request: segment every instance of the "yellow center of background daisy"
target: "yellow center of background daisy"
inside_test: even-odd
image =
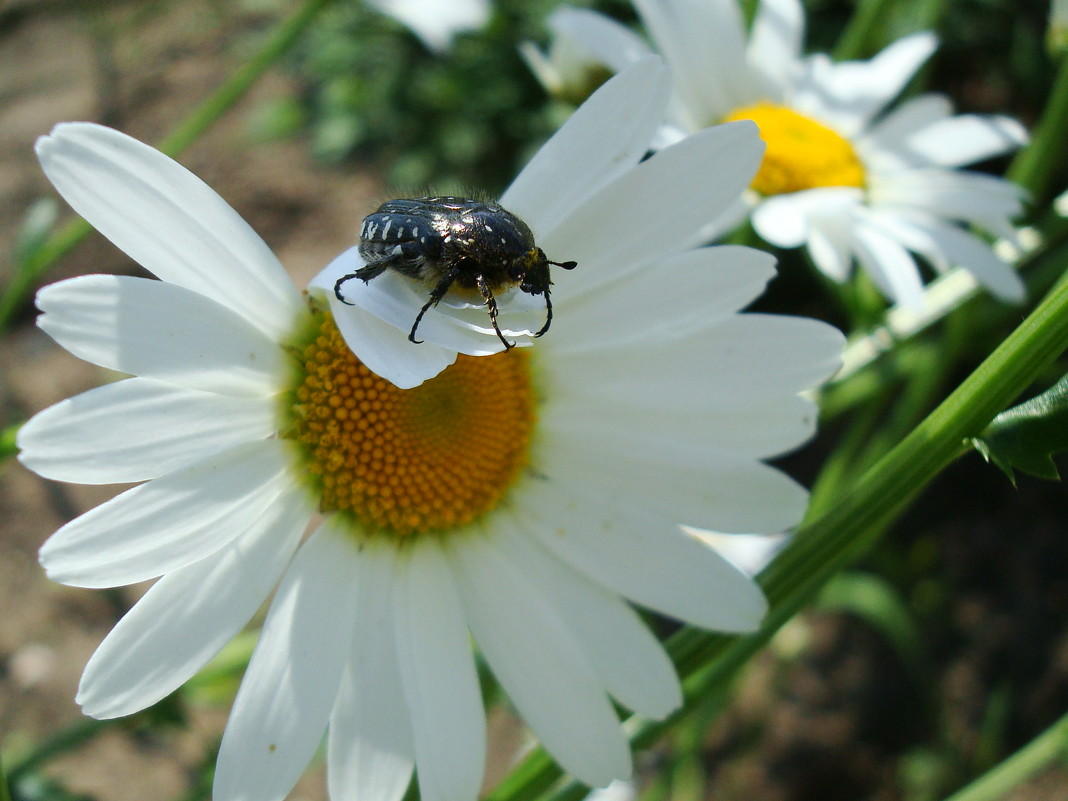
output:
[[[316,330],[296,354],[300,367],[294,391],[288,396],[286,414],[290,424],[283,435],[297,443],[319,495],[322,511],[350,513],[365,531],[403,536],[451,529],[468,523],[496,506],[525,463],[535,415],[527,355],[518,349],[483,358],[460,355],[451,367],[415,388],[403,390],[368,370],[349,350],[329,313],[316,314]]]
[[[758,103],[737,109],[725,118],[725,122],[746,119],[756,122],[766,146],[764,158],[750,187],[764,196],[789,193],[820,187],[845,186],[863,187],[865,183],[864,168],[850,142],[832,129],[791,109],[766,102]]]

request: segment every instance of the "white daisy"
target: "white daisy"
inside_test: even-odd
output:
[[[1004,180],[956,168],[1009,152],[1026,142],[1026,133],[1017,122],[1004,116],[953,115],[947,98],[932,93],[887,109],[937,45],[934,35],[922,32],[899,40],[869,61],[833,63],[823,54],[801,57],[804,16],[800,0],[761,0],[748,38],[735,0],[633,0],[657,49],[675,71],[669,123],[661,132],[659,142],[670,142],[726,120],[755,120],[769,149],[752,185],[752,223],[764,240],[781,247],[805,246],[814,264],[832,280],[846,281],[856,259],[885,294],[897,302],[916,307],[921,301],[922,278],[913,254],[917,254],[940,272],[956,265],[968,269],[993,295],[1016,302],[1025,294],[1021,280],[970,227],[1013,238],[1011,219],[1021,211],[1021,189]],[[619,70],[650,52],[621,37],[619,24],[593,12],[569,10],[568,33],[610,68]]]
[[[797,394],[835,369],[842,337],[827,325],[803,319],[740,313],[774,273],[770,256],[740,247],[686,249],[692,232],[749,182],[762,146],[748,122],[711,129],[640,163],[669,78],[661,66],[647,61],[606,84],[541,151],[504,197],[550,247],[574,256],[581,266],[559,284],[554,329],[534,347],[481,358],[461,356],[435,379],[404,390],[375,374],[347,347],[328,308],[313,296],[303,301],[265,245],[210,188],[164,155],[115,131],[89,124],[63,124],[37,144],[44,171],[76,211],[164,281],[101,275],[72,279],[41,290],[39,326],[75,355],[135,376],[79,395],[37,415],[20,431],[21,461],[47,478],[84,483],[144,482],[65,525],[42,547],[41,560],[51,578],[74,586],[109,587],[160,577],[103,642],[86,667],[77,698],[87,714],[104,718],[134,713],[180,687],[247,622],[274,586],[278,587],[223,737],[213,790],[216,801],[283,799],[326,734],[330,797],[399,800],[415,768],[423,799],[474,800],[484,775],[485,720],[469,633],[521,715],[568,772],[592,786],[628,776],[631,756],[610,698],[647,717],[663,717],[681,702],[678,681],[664,651],[626,600],[700,626],[732,632],[753,630],[766,610],[760,590],[741,572],[677,525],[682,522],[723,532],[781,532],[800,520],[807,493],[761,460],[804,442],[814,428],[815,408]],[[396,358],[418,362],[424,345],[408,345]],[[302,543],[316,507],[326,518]],[[351,334],[365,317],[358,312],[342,326]]]

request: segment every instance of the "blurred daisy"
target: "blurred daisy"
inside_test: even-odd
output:
[[[439,53],[448,50],[457,34],[482,28],[490,18],[489,0],[368,0],[369,4],[405,25],[424,42],[427,48]]]
[[[781,532],[800,520],[807,493],[761,460],[795,447],[812,433],[816,410],[797,394],[835,370],[842,337],[818,321],[740,313],[773,274],[771,256],[740,247],[686,249],[693,232],[750,181],[762,148],[749,122],[710,129],[641,163],[669,78],[661,65],[646,61],[603,86],[543,148],[503,198],[551,247],[574,255],[581,265],[560,288],[554,329],[536,347],[478,358],[462,355],[437,377],[405,390],[376,374],[344,341],[370,317],[334,318],[319,289],[303,301],[263,242],[209,187],[162,154],[115,131],[89,124],[61,125],[37,144],[44,171],[73,208],[163,281],[100,274],[57,283],[39,292],[40,327],[76,356],[135,376],[69,399],[35,416],[19,433],[23,464],[51,479],[85,483],[144,482],[65,525],[44,544],[40,558],[51,578],[74,586],[107,587],[160,578],[105,639],[86,667],[77,698],[87,714],[103,718],[129,714],[164,698],[196,672],[249,620],[274,585],[279,584],[222,739],[213,795],[216,801],[283,799],[327,734],[328,787],[332,798],[400,799],[415,768],[422,799],[474,799],[482,781],[486,742],[484,713],[469,633],[533,733],[573,776],[595,787],[629,775],[631,756],[611,699],[650,718],[676,709],[682,697],[670,660],[626,600],[696,625],[729,632],[752,631],[766,609],[757,585],[677,523],[725,532]],[[417,360],[424,346],[410,344],[395,358]],[[317,508],[325,519],[302,541]]]
[[[805,246],[815,265],[834,281],[845,282],[856,259],[884,293],[895,301],[915,307],[921,303],[922,277],[913,254],[918,255],[940,272],[957,265],[969,270],[995,297],[1016,302],[1025,294],[1021,280],[970,227],[1013,239],[1011,219],[1021,211],[1021,189],[1005,180],[956,168],[1007,153],[1027,141],[1023,127],[1005,116],[953,115],[947,98],[931,93],[887,109],[936,47],[936,37],[924,32],[900,39],[869,61],[834,63],[824,54],[801,57],[804,14],[799,0],[762,0],[748,38],[736,0],[633,0],[656,47],[675,72],[668,122],[657,141],[668,143],[724,121],[747,119],[757,122],[768,151],[751,187],[752,223],[764,240],[783,248]],[[618,23],[592,12],[570,10],[569,34],[611,69],[619,70],[650,52],[623,40]]]

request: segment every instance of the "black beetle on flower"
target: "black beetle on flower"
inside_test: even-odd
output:
[[[546,322],[533,336],[541,336],[548,330],[552,319],[549,264],[572,270],[577,262],[556,262],[548,260],[543,250],[537,246],[530,228],[518,217],[497,204],[459,197],[442,196],[391,200],[384,203],[362,223],[358,250],[366,265],[336,280],[334,291],[340,301],[348,303],[342,295],[342,285],[355,277],[367,282],[391,269],[407,277],[421,281],[431,288],[429,298],[416,317],[408,337],[411,342],[418,343],[416,332],[425,312],[440,301],[453,286],[468,290],[477,290],[484,300],[495,332],[507,349],[515,345],[506,339],[497,322],[498,309],[495,295],[516,287],[529,294],[545,296]]]

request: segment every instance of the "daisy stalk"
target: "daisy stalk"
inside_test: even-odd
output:
[[[36,145],[44,171],[75,210],[161,280],[89,275],[46,287],[38,294],[39,326],[76,356],[131,376],[42,411],[19,432],[22,462],[48,478],[83,483],[143,482],[65,525],[43,545],[40,558],[51,578],[73,586],[108,587],[159,578],[108,636],[86,666],[77,699],[88,714],[106,719],[136,712],[180,687],[234,636],[278,585],[223,737],[214,784],[215,801],[280,799],[290,790],[325,736],[331,797],[399,798],[415,770],[423,799],[474,799],[481,783],[486,738],[484,711],[470,637],[530,728],[571,774],[594,787],[630,774],[630,754],[611,699],[653,720],[671,714],[683,696],[667,655],[626,600],[718,632],[755,630],[767,604],[752,579],[700,540],[702,528],[713,534],[780,534],[802,517],[807,493],[763,460],[811,436],[816,410],[801,394],[837,369],[842,337],[816,320],[740,313],[774,274],[770,256],[741,247],[702,247],[707,225],[751,179],[763,150],[751,122],[718,126],[644,159],[665,103],[668,73],[656,58],[640,62],[600,88],[539,151],[501,199],[531,226],[544,250],[582,265],[557,282],[552,333],[531,346],[545,309],[527,294],[498,298],[502,330],[522,341],[505,353],[482,308],[457,298],[426,311],[416,347],[407,337],[426,296],[382,277],[357,285],[344,306],[330,289],[361,264],[358,250],[345,251],[301,296],[261,239],[206,185],[157,151],[100,125],[64,124]]]
[[[1051,186],[1051,180],[1060,173],[1065,159],[1065,138],[1068,133],[1068,58],[1062,56],[1058,61],[1057,71],[1052,88],[1041,117],[1035,127],[1033,139],[1028,146],[1019,152],[1007,171],[1007,177],[1025,188],[1035,202],[1043,201],[1059,187]]]
[[[305,0],[304,4],[287,19],[280,23],[263,44],[250,58],[243,62],[221,86],[190,113],[159,145],[160,151],[171,156],[179,155],[247,93],[256,81],[288,51],[318,15],[332,0]],[[6,328],[36,281],[57,261],[75,248],[93,229],[83,218],[73,218],[19,262],[10,282],[0,293],[0,332]]]

